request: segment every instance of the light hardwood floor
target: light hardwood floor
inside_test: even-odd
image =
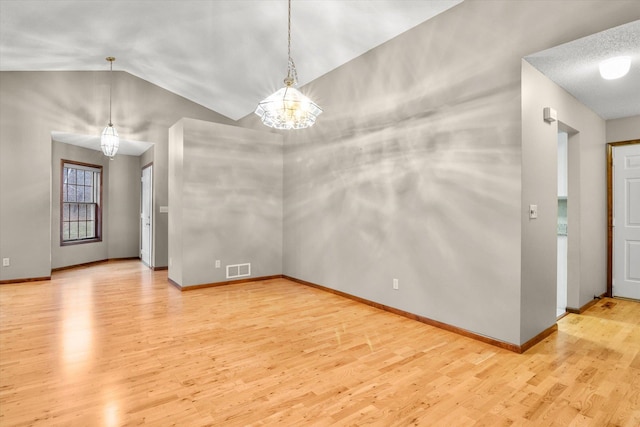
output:
[[[121,261],[54,273],[51,282],[0,285],[0,426],[116,426],[131,425],[226,426],[249,425],[291,426],[366,425],[393,426],[512,426],[640,426],[640,303],[606,298],[581,315],[570,314],[559,321],[559,331],[521,355],[451,333],[328,293],[282,279],[181,292],[167,283],[167,271],[152,272],[137,261]]]

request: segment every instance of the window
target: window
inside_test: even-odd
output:
[[[61,245],[101,241],[101,186],[102,166],[92,165],[63,160],[62,165],[61,188],[61,213],[60,217]]]

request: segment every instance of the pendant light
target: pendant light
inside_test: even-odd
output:
[[[104,129],[101,136],[101,148],[103,153],[111,159],[115,156],[119,147],[119,137],[117,131],[113,126],[111,118],[113,74],[113,61],[115,61],[115,57],[107,57],[106,59],[110,64],[110,81],[109,104],[109,123]]]
[[[277,129],[300,129],[312,126],[315,122],[318,115],[322,113],[322,109],[310,99],[293,87],[297,84],[297,72],[291,54],[291,0],[288,0],[288,62],[287,75],[284,81],[285,86],[259,103],[255,111],[265,125]]]

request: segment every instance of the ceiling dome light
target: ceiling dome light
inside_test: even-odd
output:
[[[603,78],[609,80],[621,78],[629,72],[631,60],[630,56],[620,56],[618,57],[614,57],[601,62],[599,65],[600,73]]]

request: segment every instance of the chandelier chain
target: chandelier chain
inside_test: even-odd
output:
[[[288,58],[290,62],[291,60],[291,0],[288,0]]]
[[[291,56],[291,0],[288,0],[288,64],[287,77],[284,82],[288,86],[296,85],[298,81],[297,71],[293,60]]]

